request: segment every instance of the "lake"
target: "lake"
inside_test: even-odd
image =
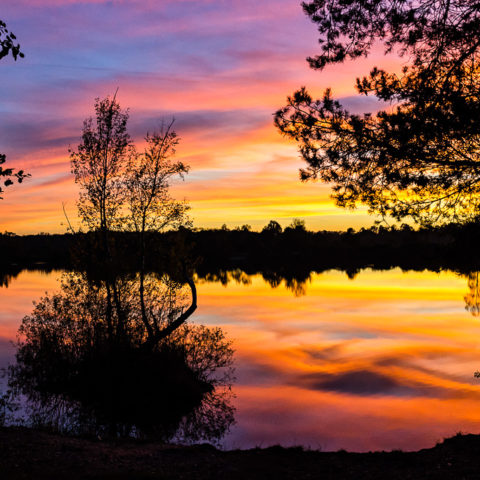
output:
[[[365,269],[351,279],[343,272],[334,270],[313,275],[305,284],[282,282],[274,288],[260,275],[249,276],[237,271],[229,273],[226,286],[214,281],[197,280],[198,308],[191,320],[195,323],[221,327],[235,350],[236,381],[233,386],[236,423],[220,443],[225,449],[259,447],[281,444],[285,446],[298,445],[328,451],[342,449],[358,451],[404,449],[411,450],[433,446],[436,442],[457,432],[480,433],[480,380],[473,377],[480,366],[480,317],[476,316],[478,277],[472,275],[470,279],[452,272],[403,272],[399,269],[376,271]],[[61,271],[46,273],[25,270],[0,289],[0,367],[12,361],[15,350],[11,343],[24,315],[32,312],[32,301],[58,288]]]

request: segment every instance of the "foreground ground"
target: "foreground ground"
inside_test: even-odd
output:
[[[168,446],[151,443],[125,442],[116,443],[64,437],[25,429],[0,428],[0,476],[1,480],[40,479],[104,479],[109,480],[126,479],[249,479],[387,479],[467,479],[480,478],[480,435],[457,435],[432,448],[414,452],[390,452],[362,453],[304,451],[300,448],[284,449],[279,447],[223,452],[206,445],[191,447]]]

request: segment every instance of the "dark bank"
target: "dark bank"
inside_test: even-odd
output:
[[[13,428],[0,428],[0,469],[5,480],[47,479],[119,479],[199,479],[299,479],[317,478],[354,480],[359,478],[378,479],[445,479],[478,478],[477,460],[480,453],[480,436],[459,434],[441,442],[433,448],[407,453],[401,451],[364,453],[307,451],[301,447],[291,448],[274,447],[263,449],[220,451],[209,445],[199,445],[188,447],[161,444],[126,441],[106,442],[61,436],[33,430]]]

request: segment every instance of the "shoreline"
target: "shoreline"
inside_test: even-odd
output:
[[[285,448],[278,446],[245,450],[222,451],[208,444],[188,446],[129,440],[105,441],[63,436],[31,429],[15,427],[0,427],[0,477],[5,480],[50,479],[107,479],[111,480],[142,479],[266,479],[271,478],[306,479],[311,478],[334,479],[383,479],[388,475],[389,479],[414,479],[478,478],[478,460],[480,453],[480,435],[458,434],[430,448],[412,452],[401,451],[357,453],[343,451],[325,452],[304,449],[300,447]]]

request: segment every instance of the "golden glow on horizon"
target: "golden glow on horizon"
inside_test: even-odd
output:
[[[307,228],[315,230],[322,229],[334,230],[345,229],[347,225],[356,228],[373,224],[373,219],[361,208],[354,212],[346,211],[335,206],[330,198],[330,190],[328,186],[317,183],[301,183],[298,179],[298,168],[302,165],[298,159],[277,162],[278,166],[273,166],[274,160],[267,165],[260,160],[264,157],[263,146],[260,152],[248,152],[250,147],[246,146],[243,158],[251,158],[250,162],[241,161],[241,152],[237,154],[238,161],[229,161],[233,170],[238,164],[238,171],[226,172],[213,165],[223,163],[222,159],[211,159],[205,163],[202,159],[206,152],[183,150],[179,158],[192,165],[192,171],[183,182],[176,183],[172,188],[172,194],[180,199],[185,198],[191,206],[191,214],[196,227],[219,228],[224,222],[230,227],[250,223],[258,231],[273,218],[286,227],[294,218],[306,219]],[[62,161],[61,157],[48,163],[39,170],[31,170],[33,178],[18,186],[11,187],[1,204],[0,230],[12,231],[18,234],[46,232],[61,233],[66,231],[61,202],[66,204],[68,214],[72,222],[76,223],[76,200],[78,196],[78,189],[72,176],[68,174],[68,159],[66,154]],[[287,146],[293,158],[295,153]]]
[[[345,230],[351,226],[355,228],[372,225],[374,220],[362,208],[353,212],[338,208],[332,202],[328,185],[299,182],[298,169],[303,165],[294,142],[283,139],[273,125],[273,112],[284,104],[286,97],[302,84],[307,84],[314,96],[319,96],[325,88],[334,84],[334,93],[339,97],[349,97],[355,94],[353,64],[349,63],[319,75],[309,69],[302,57],[287,60],[291,76],[285,80],[267,78],[263,81],[253,74],[238,77],[238,72],[232,71],[223,76],[202,80],[170,79],[159,88],[157,74],[145,75],[140,79],[125,77],[111,84],[96,83],[89,86],[81,99],[74,99],[67,112],[51,112],[52,118],[64,116],[64,124],[46,129],[43,140],[46,144],[55,139],[66,139],[41,148],[33,146],[22,153],[6,152],[11,165],[28,171],[33,176],[20,185],[11,186],[0,205],[0,231],[12,231],[19,234],[46,232],[57,233],[65,232],[62,202],[67,203],[70,219],[75,220],[75,202],[79,192],[70,173],[68,147],[77,145],[80,139],[82,120],[93,114],[93,98],[103,92],[108,93],[120,86],[118,98],[122,106],[130,108],[132,125],[146,117],[152,119],[145,129],[156,129],[163,119],[178,115],[177,128],[181,141],[176,155],[192,167],[184,183],[174,186],[173,193],[180,198],[187,198],[192,208],[191,213],[197,227],[219,227],[226,222],[229,228],[247,223],[259,230],[273,218],[285,226],[294,218],[305,218],[309,229]],[[182,128],[182,113],[199,112],[198,125]],[[367,71],[373,60],[363,60],[355,63],[355,71]],[[387,66],[398,69],[399,61],[394,57],[385,59]],[[142,148],[143,141],[141,132],[135,139],[138,149]],[[208,112],[209,120],[203,125],[202,112]],[[139,95],[139,80],[142,87]]]

